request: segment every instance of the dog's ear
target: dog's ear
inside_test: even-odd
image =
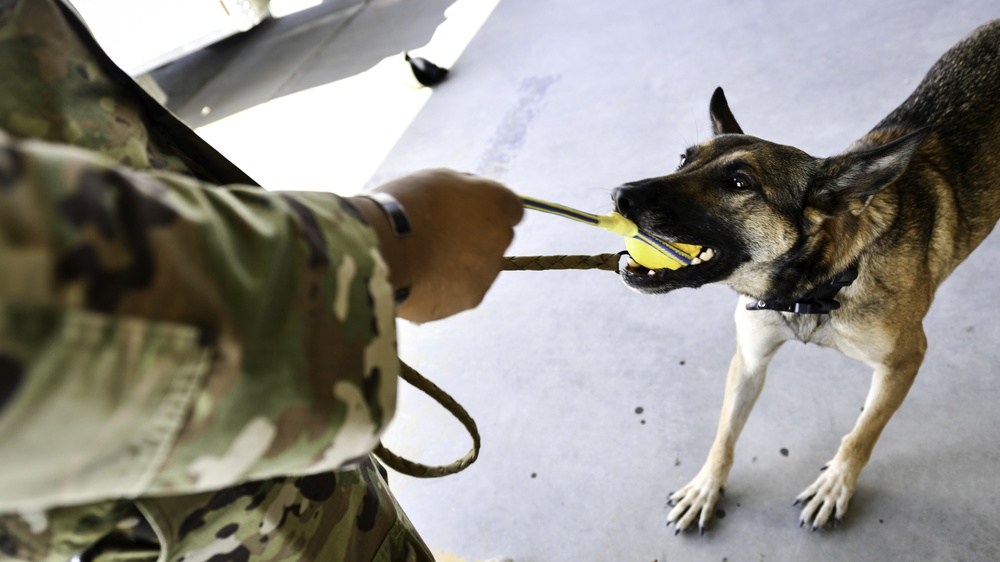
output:
[[[808,198],[807,213],[818,219],[827,218],[847,212],[860,213],[867,205],[871,198],[896,180],[905,171],[918,147],[931,130],[928,126],[879,147],[859,152],[852,152],[829,158],[823,162],[814,182],[812,190]]]
[[[712,130],[714,135],[729,134],[744,134],[730,109],[722,88],[718,87],[714,92],[710,102],[710,116],[712,123]]]

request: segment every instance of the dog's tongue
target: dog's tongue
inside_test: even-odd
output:
[[[696,260],[702,251],[702,247],[697,245],[662,242],[684,259],[677,257],[635,238],[625,237],[625,246],[631,258],[641,265],[651,270],[665,269],[676,270],[689,265],[692,260]]]

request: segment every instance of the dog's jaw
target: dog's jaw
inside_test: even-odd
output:
[[[652,294],[666,293],[681,288],[696,288],[709,283],[722,282],[739,266],[739,259],[733,259],[734,253],[709,246],[703,246],[702,254],[690,265],[676,270],[660,269],[651,270],[631,261],[627,267],[622,268],[620,273],[623,281],[628,287],[641,293]]]

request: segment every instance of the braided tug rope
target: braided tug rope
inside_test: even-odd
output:
[[[589,256],[585,255],[557,255],[523,256],[506,257],[501,269],[505,271],[534,271],[580,269],[580,270],[593,269],[603,270],[617,273],[619,269],[619,263],[623,253],[615,253]]]
[[[602,228],[623,236],[627,252],[595,255],[556,255],[507,257],[501,269],[505,271],[542,271],[546,270],[591,269],[619,272],[621,258],[626,255],[637,263],[650,269],[677,269],[690,265],[700,252],[700,246],[667,242],[640,230],[635,223],[615,212],[599,216],[534,198],[520,197],[526,208],[560,216]],[[459,420],[472,437],[473,445],[469,452],[460,459],[447,465],[430,466],[410,461],[390,451],[380,441],[373,453],[387,466],[400,473],[415,477],[426,478],[438,477],[456,473],[468,467],[478,458],[480,447],[480,436],[475,422],[465,409],[444,391],[402,361],[400,377],[435,400]]]

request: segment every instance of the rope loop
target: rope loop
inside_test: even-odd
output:
[[[473,441],[473,445],[469,452],[461,458],[447,465],[431,466],[415,462],[404,458],[387,449],[381,442],[376,446],[373,452],[385,465],[400,473],[417,478],[435,478],[457,473],[471,465],[478,457],[481,444],[480,436],[475,422],[465,409],[443,390],[401,360],[400,377],[436,401],[458,419],[469,433]]]

